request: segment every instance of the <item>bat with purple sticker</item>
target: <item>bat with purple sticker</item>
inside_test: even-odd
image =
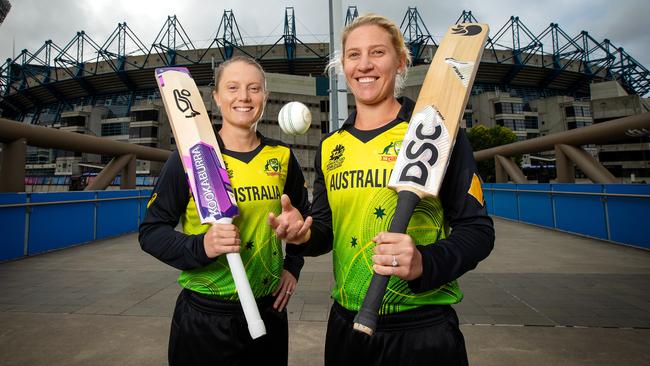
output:
[[[230,223],[238,213],[235,197],[211,122],[198,89],[188,70],[182,67],[156,68],[155,75],[161,95],[172,129],[178,151],[187,176],[201,222],[205,224]],[[254,339],[266,334],[265,326],[262,320],[239,253],[228,253],[226,255],[252,339]]]

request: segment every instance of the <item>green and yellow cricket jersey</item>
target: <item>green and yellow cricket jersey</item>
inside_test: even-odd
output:
[[[270,212],[279,214],[281,210],[280,197],[286,192],[301,212],[306,213],[308,209],[308,200],[303,176],[297,161],[288,147],[277,141],[261,137],[263,142],[256,150],[246,153],[231,152],[222,148],[222,153],[239,208],[239,214],[233,221],[240,231],[241,246],[240,253],[255,298],[271,294],[278,284],[283,268],[287,268],[297,279],[303,262],[302,258],[291,258],[292,262],[299,259],[300,264],[290,264],[295,268],[289,268],[285,262],[281,242],[266,221]],[[172,154],[164,168],[149,205],[148,213],[141,227],[141,244],[145,250],[168,264],[183,270],[178,279],[179,284],[187,289],[223,300],[238,300],[237,293],[225,254],[212,259],[206,257],[203,245],[203,235],[211,226],[201,224],[178,154]],[[184,234],[170,231],[180,219]]]
[[[314,219],[311,229],[311,237],[306,244],[286,246],[288,253],[316,256],[332,250],[335,282],[332,295],[335,301],[349,310],[358,311],[363,301],[372,276],[372,238],[379,232],[388,230],[396,208],[397,194],[388,188],[387,184],[411,116],[415,103],[407,98],[398,98],[401,108],[396,118],[382,127],[367,132],[354,128],[355,113],[351,114],[342,127],[324,138],[315,158],[315,174],[311,215]],[[392,277],[380,309],[381,314],[401,312],[425,305],[445,305],[459,302],[463,297],[456,280],[488,256],[494,245],[494,230],[493,223],[487,212],[471,146],[464,131],[459,130],[438,198],[426,198],[418,204],[407,230],[415,242],[422,258],[422,276],[408,282]]]
[[[287,176],[290,155],[288,147],[265,145],[248,163],[226,154],[223,155],[240,213],[232,222],[239,228],[242,247],[240,252],[255,298],[270,294],[277,286],[283,266],[283,255],[281,243],[267,222],[268,214],[272,212],[279,214],[281,210],[280,200]],[[183,287],[203,294],[216,296],[225,299],[237,299],[237,292],[225,256],[219,256],[216,261],[207,266],[193,270],[181,272],[178,283]],[[189,202],[182,221],[184,232],[188,234],[199,234],[208,231],[209,225],[201,225],[193,197]]]
[[[324,187],[331,212],[331,222],[334,235],[333,250],[333,261],[335,281],[332,296],[339,304],[352,311],[358,311],[362,303],[373,274],[372,259],[374,244],[372,240],[380,231],[388,231],[396,207],[397,193],[388,188],[387,184],[408,126],[408,121],[396,120],[381,129],[369,132],[349,127],[333,133],[322,141],[320,152],[320,166]],[[411,291],[407,282],[392,276],[380,312],[384,314],[404,311],[428,304],[451,304],[460,301],[462,294],[455,280],[435,289],[417,294]],[[419,203],[410,221],[407,232],[418,245],[432,245],[447,235],[440,199],[428,197]]]

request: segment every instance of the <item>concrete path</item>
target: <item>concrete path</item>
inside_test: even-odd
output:
[[[503,220],[496,219],[497,241],[493,254],[475,270],[462,277],[461,284],[466,298],[457,306],[471,361],[473,365],[648,365],[650,344],[650,252]],[[133,234],[11,262],[0,263],[0,365],[164,365],[171,313],[179,288],[175,281],[178,273],[140,250]],[[331,256],[307,259],[297,292],[289,306],[290,332],[290,365],[322,365],[324,337],[330,303]]]

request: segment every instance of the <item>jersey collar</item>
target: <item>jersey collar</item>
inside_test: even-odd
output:
[[[356,116],[356,111],[351,114],[339,131],[340,132],[344,130],[346,131],[360,141],[366,143],[372,140],[376,137],[389,130],[399,124],[405,122],[409,122],[411,114],[415,104],[411,99],[404,97],[399,97],[398,102],[402,105],[395,119],[385,125],[375,129],[369,130],[360,130],[354,127],[354,123]]]
[[[398,97],[397,100],[402,105],[395,119],[387,125],[392,125],[397,122],[409,121],[412,112],[415,106],[415,102],[411,99],[407,97]],[[348,129],[353,126],[356,119],[356,110],[350,114],[344,123],[340,130],[344,130]]]
[[[221,152],[229,156],[233,157],[246,163],[250,162],[265,146],[277,146],[278,144],[277,140],[270,139],[264,136],[258,131],[256,131],[257,138],[260,138],[260,145],[253,150],[249,152],[241,152],[231,151],[225,148],[223,141],[218,132],[217,126],[213,125],[213,129],[215,130],[215,134]]]

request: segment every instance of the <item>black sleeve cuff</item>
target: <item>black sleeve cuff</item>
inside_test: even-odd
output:
[[[436,278],[435,272],[434,263],[431,256],[428,252],[430,252],[430,247],[433,247],[433,245],[426,246],[418,245],[417,244],[416,249],[420,252],[422,259],[422,267],[423,271],[421,276],[418,278],[407,282],[410,289],[413,293],[423,293],[431,289],[426,285]]]
[[[302,256],[292,255],[287,248],[287,254],[284,260],[284,269],[288,271],[298,280],[301,272],[301,270],[304,264],[304,259]],[[289,248],[289,246],[286,247]]]
[[[198,267],[202,267],[207,265],[211,263],[217,259],[215,258],[209,258],[205,252],[205,248],[203,243],[205,234],[199,234],[194,236],[193,248],[194,252],[194,257],[197,261]],[[192,267],[188,269],[193,269]]]
[[[415,294],[436,289],[449,282],[456,280],[465,273],[475,268],[479,262],[486,258],[494,247],[494,232],[493,227],[487,224],[479,224],[469,227],[458,226],[450,237],[439,241],[432,245],[416,246],[422,256],[422,277],[408,282],[410,288]]]
[[[333,247],[333,234],[329,228],[325,225],[322,225],[318,222],[314,221],[311,227],[311,235],[309,240],[302,244],[295,244],[287,243],[287,254],[290,254],[299,256],[316,257],[327,253],[331,251]]]

